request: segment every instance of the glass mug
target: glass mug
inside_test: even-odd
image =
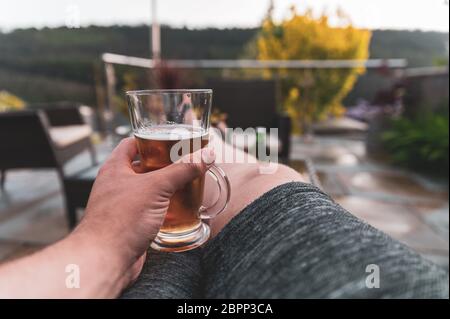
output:
[[[153,171],[171,164],[183,155],[189,154],[207,146],[209,141],[210,118],[212,98],[212,90],[206,89],[197,90],[154,90],[130,91],[126,92],[133,132],[136,139],[142,168],[146,171]],[[151,247],[159,251],[177,252],[191,250],[201,245],[208,240],[210,233],[210,227],[203,221],[216,216],[226,208],[230,197],[230,184],[223,170],[213,164],[207,172],[217,183],[219,194],[213,205],[209,207],[202,206],[205,183],[205,175],[197,178],[175,193],[171,199],[167,213],[163,224]]]

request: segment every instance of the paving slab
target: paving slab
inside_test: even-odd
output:
[[[1,262],[11,261],[12,260],[25,256],[29,255],[44,248],[45,248],[46,245],[25,244],[20,244],[9,254],[2,259],[0,259]]]
[[[353,196],[345,196],[345,197],[335,199],[339,204],[356,216],[369,224],[393,237],[424,256],[434,256],[431,260],[435,262],[438,261],[441,266],[448,269],[449,244],[448,240],[436,233],[435,229],[430,227],[419,217],[414,213],[414,208],[406,206],[390,204]]]
[[[395,205],[361,197],[351,195],[335,198],[335,201],[343,207],[357,217],[365,221],[375,227],[395,237],[399,237],[412,232],[424,225],[423,221],[412,213],[409,207],[401,205]]]
[[[423,218],[427,224],[431,227],[436,230],[436,231],[440,236],[448,241],[449,239],[449,207],[448,202],[447,204],[437,209],[429,210]],[[425,208],[419,208],[419,212],[423,212]]]
[[[434,200],[442,202],[448,199],[448,193],[444,190],[438,191],[429,189],[419,182],[413,177],[402,174],[394,174],[390,172],[359,172],[352,174],[341,174],[341,176],[347,176],[346,181],[349,186],[360,192],[374,192],[379,193],[383,192],[391,195],[406,196],[413,198],[424,198],[430,200]]]
[[[347,186],[338,178],[337,174],[329,172],[326,172],[319,170],[317,174],[322,186],[322,190],[326,193],[332,197],[340,197],[345,196],[350,194],[350,192]]]
[[[312,158],[318,163],[347,165],[348,166],[353,166],[366,156],[365,144],[363,140],[351,140],[343,138],[334,138],[318,137],[314,138],[312,142],[305,142],[301,137],[295,137],[292,139],[291,154],[291,158],[294,159],[307,157]]]
[[[65,236],[68,232],[67,222],[66,221],[62,195],[58,193],[42,201],[34,201],[34,206],[29,206],[27,210],[21,212],[14,217],[4,220],[0,224],[0,239],[5,240],[15,240],[25,242],[30,242],[40,244],[48,244],[56,241]]]

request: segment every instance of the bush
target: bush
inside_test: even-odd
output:
[[[385,149],[389,152],[389,156],[393,163],[412,169],[437,175],[445,174],[448,177],[449,165],[449,120],[448,115],[434,114],[428,114],[416,119],[399,118],[391,122],[391,128],[382,134],[382,142]]]
[[[328,17],[324,14],[319,17],[314,17],[310,9],[300,15],[293,6],[292,16],[278,23],[272,20],[270,10],[256,39],[257,57],[261,60],[366,60],[369,55],[369,46],[371,35],[369,30],[355,28],[343,12],[338,10],[335,16]],[[296,132],[302,131],[313,122],[323,119],[330,115],[342,115],[345,111],[342,105],[342,101],[353,87],[359,75],[363,74],[366,69],[362,66],[353,68],[333,69],[266,70],[266,76],[278,76],[284,79],[282,83],[285,109],[293,119],[294,128]],[[341,26],[337,27],[333,26],[329,23],[330,18],[338,19]]]
[[[20,110],[25,108],[25,102],[18,97],[13,95],[12,94],[8,92],[3,90],[4,91],[0,91],[0,112],[4,112],[11,111]]]

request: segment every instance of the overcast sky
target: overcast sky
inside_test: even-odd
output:
[[[148,23],[151,17],[150,0],[0,0],[0,30],[7,31],[17,28],[71,25],[71,26],[95,24],[99,25]],[[448,0],[275,0],[276,10],[276,17],[281,18],[288,14],[290,5],[294,4],[301,10],[307,7],[311,7],[318,13],[325,9],[333,11],[338,5],[348,13],[358,27],[375,28],[415,29],[445,31],[449,31],[449,15]],[[162,23],[178,26],[185,26],[193,28],[204,27],[253,27],[259,25],[268,7],[269,0],[158,0],[158,17]]]

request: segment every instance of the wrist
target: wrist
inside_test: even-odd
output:
[[[96,234],[84,228],[77,229],[63,241],[66,248],[72,251],[76,255],[76,259],[81,261],[83,269],[80,269],[80,276],[83,283],[89,285],[88,289],[90,294],[94,296],[115,297],[129,284],[129,279],[127,273],[129,266],[129,262],[114,248],[114,244],[103,238],[100,234]]]

